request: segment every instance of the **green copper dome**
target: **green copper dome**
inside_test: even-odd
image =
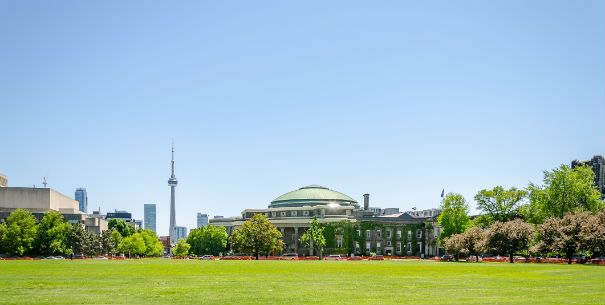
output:
[[[352,198],[340,192],[334,191],[322,186],[316,185],[310,185],[282,195],[273,200],[269,206],[270,208],[279,207],[290,207],[311,206],[333,204],[338,204],[344,206],[353,206],[358,207],[357,202]]]

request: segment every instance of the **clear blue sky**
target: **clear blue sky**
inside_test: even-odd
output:
[[[472,196],[480,189],[497,185],[525,187],[529,181],[541,182],[543,170],[605,152],[605,1],[579,1],[396,1],[390,2],[314,1],[211,1],[172,2],[160,1],[0,1],[0,126],[0,172],[8,175],[10,186],[39,186],[46,175],[50,186],[72,197],[76,187],[87,187],[91,208],[130,210],[142,220],[144,203],[157,203],[159,234],[168,234],[170,143],[175,140],[177,164],[177,223],[193,228],[197,211],[217,215],[238,215],[244,208],[263,208],[278,195],[308,184],[320,184],[345,193],[361,201],[363,193],[370,193],[372,207],[429,208],[439,206],[441,190],[462,193],[474,207]]]

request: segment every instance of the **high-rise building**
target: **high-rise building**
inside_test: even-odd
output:
[[[154,204],[144,204],[144,225],[145,229],[149,229],[155,232],[156,232],[156,205]]]
[[[197,213],[197,226],[198,228],[203,227],[208,225],[208,214]]]
[[[84,213],[87,213],[88,200],[87,196],[87,192],[85,188],[77,188],[75,192],[75,200],[79,202],[79,210]]]
[[[174,156],[174,146],[172,146],[171,174],[171,176],[168,181],[168,185],[170,186],[171,190],[170,216],[169,235],[170,235],[171,243],[175,244],[178,239],[175,235],[176,218],[175,213],[175,189],[178,183],[178,182],[175,176],[175,172],[174,163],[175,165]],[[186,230],[185,233],[186,235]]]
[[[601,155],[596,155],[590,160],[584,161],[580,161],[576,160],[572,161],[571,166],[573,168],[578,166],[585,165],[591,167],[595,175],[595,183],[603,196],[605,196],[605,157]]]
[[[126,222],[134,222],[133,218],[132,217],[132,213],[122,210],[114,210],[114,212],[108,212],[106,215],[106,219],[118,219],[123,220]]]
[[[175,226],[174,229],[174,234],[176,241],[180,240],[181,239],[187,238],[187,228],[183,226]]]

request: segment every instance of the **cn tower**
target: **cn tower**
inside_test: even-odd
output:
[[[171,244],[176,244],[175,223],[176,222],[175,218],[175,189],[178,183],[177,178],[176,180],[175,174],[174,163],[175,165],[174,156],[174,143],[172,146],[171,176],[168,182],[169,187],[170,185],[171,191],[170,216],[170,221],[169,232],[170,240]]]

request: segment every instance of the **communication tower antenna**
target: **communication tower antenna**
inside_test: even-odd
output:
[[[45,177],[43,177],[43,183],[42,183],[44,186],[44,188],[47,188],[47,178]]]

